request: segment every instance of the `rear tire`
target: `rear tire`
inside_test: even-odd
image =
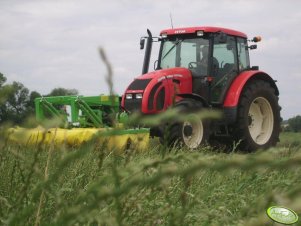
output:
[[[247,84],[240,98],[238,109],[238,118],[236,126],[235,135],[236,141],[240,143],[239,147],[244,151],[253,151],[257,149],[266,149],[275,145],[279,141],[280,125],[281,120],[280,113],[280,107],[278,104],[278,98],[273,87],[267,82],[260,80],[253,80],[252,83]]]
[[[178,145],[182,147],[186,147],[190,149],[196,149],[202,145],[207,143],[209,135],[209,128],[207,120],[202,120],[196,119],[192,120],[188,119],[183,121],[167,125],[163,139],[160,139],[161,143],[166,144],[170,146]],[[203,105],[201,102],[191,99],[184,99],[179,102],[175,104],[174,108],[179,110],[179,114],[186,114],[186,115],[201,111],[203,109]],[[198,117],[197,115],[194,117]]]

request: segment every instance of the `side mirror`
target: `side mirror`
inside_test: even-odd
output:
[[[145,40],[146,39],[142,38],[140,40],[140,48],[141,50],[144,49],[145,44]]]
[[[252,45],[248,47],[251,51],[252,50],[257,49],[257,45]]]

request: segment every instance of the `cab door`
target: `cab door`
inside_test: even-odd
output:
[[[232,82],[234,78],[238,75],[239,71],[238,69],[237,52],[236,38],[233,36],[229,36],[225,34],[219,34],[214,37],[212,61],[211,64],[211,75],[213,76],[213,80],[211,86],[211,104],[222,104],[226,93]]]

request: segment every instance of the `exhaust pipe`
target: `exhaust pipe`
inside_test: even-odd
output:
[[[148,73],[150,60],[152,47],[152,40],[153,42],[152,34],[149,29],[147,29],[148,37],[146,38],[147,40],[146,46],[144,59],[142,71],[142,74],[144,74]]]

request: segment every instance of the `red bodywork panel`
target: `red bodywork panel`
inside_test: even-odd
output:
[[[125,106],[125,95],[130,94],[143,93],[143,96],[140,111],[145,114],[153,114],[161,112],[165,110],[175,102],[179,101],[181,97],[175,95],[178,94],[192,94],[192,79],[191,72],[185,68],[180,68],[178,67],[176,68],[159,70],[142,75],[135,79],[142,80],[151,79],[144,90],[140,89],[134,90],[127,89],[124,94],[122,98],[121,106],[124,108]],[[274,81],[269,75],[264,72],[256,70],[243,72],[234,79],[225,96],[224,101],[223,107],[228,108],[237,107],[241,93],[244,87],[249,80],[256,77],[271,82],[275,88],[277,96],[279,92],[274,82]],[[165,92],[164,97],[164,105],[162,109],[156,109],[159,93],[163,88]],[[151,110],[149,107],[149,100],[153,100]]]
[[[145,114],[151,114],[158,113],[165,110],[172,105],[173,101],[178,101],[182,97],[178,97],[174,94],[192,93],[192,79],[191,72],[186,68],[176,67],[176,68],[157,70],[140,76],[136,79],[144,80],[145,79],[151,79],[144,90],[130,90],[127,88],[122,98],[121,106],[124,108],[125,106],[125,95],[131,93],[143,93],[142,103],[141,108],[141,112]],[[163,88],[165,93],[164,98],[164,106],[161,110],[156,109],[158,97],[159,93]],[[149,100],[153,100],[151,110],[149,107]],[[160,83],[159,87],[155,87],[158,83]]]
[[[271,82],[274,83],[273,79],[267,74],[264,72],[256,70],[251,70],[253,71],[247,71],[243,72],[235,78],[230,87],[225,97],[223,106],[226,107],[236,107],[238,104],[241,93],[248,80],[254,77],[259,77],[263,78],[263,79]],[[278,89],[277,88],[276,93],[278,93]]]
[[[198,31],[203,31],[206,33],[213,33],[222,32],[230,35],[237,36],[245,38],[247,38],[247,35],[241,32],[234,30],[225,28],[217,27],[209,27],[203,26],[201,27],[190,27],[182,28],[168,29],[161,31],[160,35],[164,34],[171,35],[190,34],[195,33]]]

